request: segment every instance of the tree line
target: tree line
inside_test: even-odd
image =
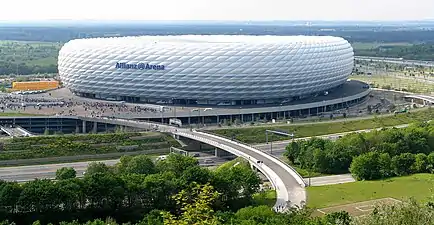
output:
[[[57,58],[61,45],[58,43],[36,43],[26,42],[8,41],[0,42],[0,75],[18,75],[41,74],[48,74],[57,73]]]
[[[200,185],[196,183],[192,183],[191,188],[183,190],[171,197],[176,201],[176,209],[172,212],[158,210],[154,210],[144,216],[141,220],[136,223],[117,223],[117,221],[111,218],[90,220],[86,222],[80,222],[76,220],[69,222],[63,221],[58,224],[62,225],[116,225],[120,224],[127,225],[235,225],[391,225],[414,224],[434,224],[434,204],[430,202],[424,205],[420,204],[412,200],[403,203],[399,203],[391,205],[376,205],[371,213],[364,216],[354,217],[350,216],[348,212],[343,211],[330,213],[321,217],[313,217],[311,209],[290,210],[283,213],[276,213],[267,206],[250,206],[239,209],[235,212],[227,211],[216,211],[212,209],[212,206],[218,198],[220,194],[210,184]],[[4,220],[0,225],[16,225]],[[36,220],[32,225],[40,225],[45,223]]]
[[[434,45],[431,41],[431,43],[416,44],[407,46],[380,46],[375,48],[369,49],[355,49],[355,54],[362,56],[383,57],[402,58],[406,59],[421,60],[426,60],[430,61],[433,60],[434,49]]]
[[[291,163],[304,169],[326,174],[338,174],[350,172],[358,179],[376,179],[404,175],[421,172],[431,172],[434,165],[434,125],[427,123],[418,123],[402,129],[390,128],[364,133],[355,133],[344,136],[335,141],[325,139],[313,138],[309,140],[305,140],[293,142],[286,147],[285,155]]]
[[[196,185],[210,185],[216,192],[220,193],[210,207],[214,210],[234,211],[251,204],[253,200],[253,194],[258,191],[260,180],[257,174],[251,170],[247,163],[242,163],[236,166],[223,166],[214,171],[199,166],[196,158],[183,156],[176,154],[170,154],[166,160],[155,163],[148,157],[143,155],[134,157],[127,156],[121,158],[120,163],[112,167],[101,163],[94,163],[90,164],[83,178],[77,178],[74,169],[62,169],[57,172],[55,181],[46,179],[42,180],[37,179],[23,184],[4,181],[0,182],[0,217],[21,224],[29,224],[38,219],[42,224],[76,220],[81,223],[94,219],[111,217],[120,222],[136,222],[141,220],[145,214],[150,213],[153,209],[175,213],[177,209],[176,200],[171,197],[185,189],[189,194]]]

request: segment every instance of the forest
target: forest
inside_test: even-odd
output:
[[[355,55],[363,56],[382,57],[401,58],[405,59],[418,60],[423,60],[430,61],[434,60],[434,41],[429,43],[413,44],[405,45],[381,45],[367,49],[359,49],[355,48]]]
[[[304,169],[325,174],[339,174],[351,172],[354,177],[359,180],[370,180],[381,179],[390,177],[407,175],[415,173],[434,173],[434,125],[427,123],[414,124],[404,129],[390,128],[384,129],[367,133],[355,133],[346,135],[334,142],[330,140],[316,138],[294,142],[288,145],[285,155],[291,163]]]

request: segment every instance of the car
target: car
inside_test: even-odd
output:
[[[167,159],[167,155],[160,155],[162,156],[158,156],[156,160],[158,161],[162,161],[166,159]]]
[[[195,157],[200,157],[200,154],[198,153],[193,153],[192,156]]]
[[[214,161],[210,159],[205,159],[204,162],[205,164],[209,164],[214,163]]]

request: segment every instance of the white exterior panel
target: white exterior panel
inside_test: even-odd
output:
[[[60,50],[58,62],[60,76],[65,85],[73,91],[108,96],[120,96],[139,97],[143,99],[184,99],[207,100],[251,100],[284,99],[328,90],[345,82],[352,71],[354,62],[353,49],[347,41],[338,37],[320,36],[192,36],[153,36],[110,38],[80,39],[69,41]]]

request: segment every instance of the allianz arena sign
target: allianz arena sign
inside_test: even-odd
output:
[[[152,65],[147,63],[129,64],[125,63],[121,63],[117,62],[115,68],[118,69],[131,69],[148,70],[164,70],[165,68],[165,66],[163,65]]]

